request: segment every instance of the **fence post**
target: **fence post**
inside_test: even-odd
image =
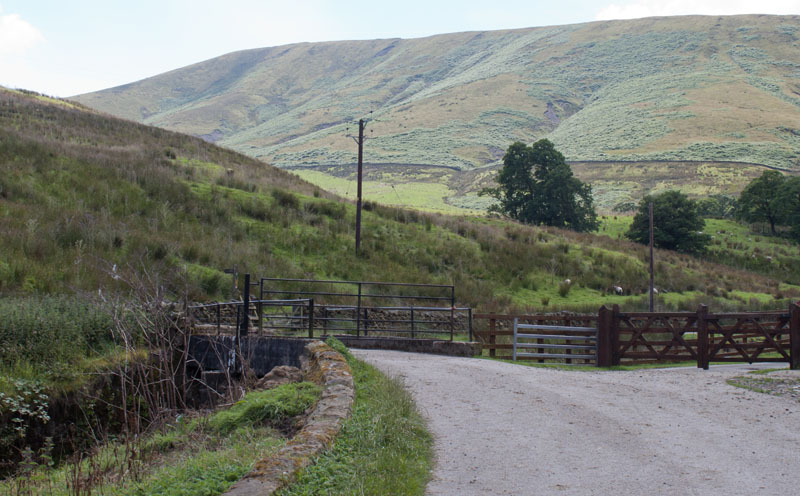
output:
[[[599,310],[598,315],[597,348],[596,366],[601,367],[608,367],[612,365],[613,361],[613,340],[612,336],[613,314],[604,304]]]
[[[361,321],[360,315],[362,295],[362,282],[357,282],[358,289],[357,302],[357,306],[355,314],[356,318],[357,333],[357,337],[360,337]]]
[[[791,304],[790,311],[790,369],[795,370],[800,369],[800,305],[796,304]]]
[[[702,303],[697,310],[697,336],[698,342],[697,355],[697,367],[705,370],[709,370],[709,346],[708,323],[708,306]]]
[[[468,318],[469,324],[468,322],[469,328],[468,326],[469,338],[469,342],[473,342],[473,312],[471,307],[469,308],[468,309]]]
[[[496,344],[496,334],[495,336],[496,328],[496,319],[490,315],[489,324],[489,341],[490,347],[489,352],[489,356],[493,358],[496,357],[496,350],[494,345]]]
[[[450,341],[454,341],[454,328],[455,306],[455,295],[454,284],[451,288],[451,292],[450,321]]]
[[[246,272],[245,276],[244,287],[244,293],[242,318],[240,330],[240,337],[247,336],[249,331],[249,315],[250,293],[251,286],[250,283],[250,274]]]
[[[308,309],[308,337],[313,339],[314,335],[313,336],[314,320],[314,300],[309,298]]]
[[[256,306],[257,315],[258,321],[258,337],[262,336],[263,328],[263,304],[261,300],[260,299]]]
[[[516,362],[517,356],[517,334],[518,318],[515,317],[513,323],[513,331],[512,354],[512,360]]]
[[[620,328],[620,308],[618,304],[614,304],[612,308],[613,313],[612,313],[610,329],[611,333],[611,362],[613,366],[620,365],[621,357],[617,352],[620,348],[619,344]]]
[[[415,338],[415,327],[414,312],[414,308],[412,305],[410,308],[410,315],[411,339]]]

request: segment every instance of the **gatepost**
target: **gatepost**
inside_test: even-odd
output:
[[[791,305],[790,310],[790,369],[795,370],[800,370],[800,306],[796,303]]]

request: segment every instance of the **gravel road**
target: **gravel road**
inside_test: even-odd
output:
[[[494,361],[376,350],[352,350],[356,356],[377,366],[383,373],[402,378],[425,416],[435,437],[436,464],[427,495],[485,495],[489,494],[542,495],[756,495],[800,494],[800,402],[792,398],[772,396],[732,387],[725,379],[744,373],[741,368],[644,370],[631,372],[569,371],[528,367]]]

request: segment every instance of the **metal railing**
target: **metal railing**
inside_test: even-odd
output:
[[[245,335],[249,332],[274,335],[314,337],[336,334],[353,334],[357,337],[382,336],[429,337],[446,336],[452,340],[455,332],[464,333],[472,340],[472,308],[420,307],[357,307],[338,305],[317,305],[313,299],[288,299],[284,300],[251,300],[248,311],[244,311],[244,302],[236,301],[189,306],[189,316],[195,329],[223,334]]]
[[[294,300],[250,300],[248,311],[244,310],[244,301],[238,301],[222,302],[188,306],[188,316],[192,324],[197,328],[208,330],[216,330],[216,334],[221,334],[223,330],[227,332],[238,332],[244,328],[246,334],[253,325],[260,334],[262,330],[261,317],[264,307],[279,306],[290,306],[295,307],[299,305],[313,309],[313,299],[296,299]],[[308,323],[313,327],[313,317]],[[225,311],[229,306],[231,311]],[[250,312],[255,311],[255,315]]]
[[[519,319],[514,318],[512,358],[515,362],[518,357],[539,359],[562,360],[567,364],[573,364],[572,360],[585,360],[584,364],[596,360],[597,346],[597,327],[560,326],[550,325],[520,324]],[[519,332],[533,329],[534,333]],[[535,349],[535,352],[523,351],[519,350]]]
[[[324,333],[333,332],[355,333],[356,337],[375,335],[399,334],[414,337],[447,334],[452,341],[456,332],[468,333],[472,340],[472,310],[465,308],[456,308],[455,303],[455,287],[451,285],[364,281],[347,281],[279,278],[261,278],[259,296],[261,302],[270,296],[313,298],[316,304],[314,320]],[[430,314],[443,314],[445,318],[434,318]],[[449,306],[434,306],[445,301]],[[407,305],[397,305],[400,303],[411,303]],[[459,313],[467,313],[462,317]]]

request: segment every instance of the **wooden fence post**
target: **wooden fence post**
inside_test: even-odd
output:
[[[608,309],[605,305],[599,309],[598,316],[597,354],[596,363],[597,367],[608,367],[612,365],[613,361],[613,311]]]
[[[612,365],[615,366],[620,365],[621,358],[618,354],[619,346],[620,322],[620,308],[618,304],[614,304],[612,308],[611,324],[610,327],[612,336],[611,339],[611,343],[612,347],[611,356]]]
[[[697,332],[697,340],[698,344],[697,349],[697,367],[705,370],[709,370],[709,347],[708,324],[708,306],[702,303],[698,308],[697,313],[697,320],[696,324]]]
[[[791,304],[790,311],[790,369],[795,370],[800,369],[800,305],[796,304]]]
[[[494,346],[496,343],[496,337],[495,333],[496,329],[496,322],[495,318],[491,317],[490,318],[489,328],[490,332],[489,337],[489,342],[490,346],[489,353],[490,357],[496,357],[496,350]]]

